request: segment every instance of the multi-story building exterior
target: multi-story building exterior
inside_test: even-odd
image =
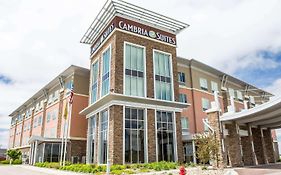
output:
[[[11,122],[9,144],[9,149],[21,149],[24,159],[28,160],[30,164],[47,161],[50,162],[56,162],[60,160],[61,143],[64,130],[64,125],[67,125],[66,120],[69,120],[69,127],[65,131],[68,140],[67,151],[67,160],[72,161],[77,161],[82,162],[82,158],[86,156],[86,138],[87,122],[84,117],[78,113],[88,105],[89,70],[87,69],[75,66],[70,66],[25,102],[9,115],[12,117]],[[69,108],[68,118],[63,117],[65,111],[65,107],[68,102],[70,94],[70,90],[73,85],[73,103],[70,110]]]
[[[209,130],[206,111],[210,106],[211,102],[217,99],[221,109],[220,113],[247,109],[268,101],[271,94],[193,59],[190,60],[178,57],[176,53],[176,34],[189,25],[183,23],[150,11],[122,1],[108,1],[83,37],[80,42],[91,45],[90,92],[89,105],[80,114],[85,115],[88,120],[87,155],[87,163],[108,164],[141,163],[159,161],[196,161],[194,139],[194,134]]]

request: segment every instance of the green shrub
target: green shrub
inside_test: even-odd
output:
[[[0,162],[0,164],[10,164],[10,160],[4,160]]]
[[[14,161],[13,159],[12,164],[16,164],[14,165],[18,164],[22,164],[22,160],[18,159],[15,160]]]
[[[204,166],[200,169],[205,170],[207,170],[207,168],[208,167]]]
[[[126,165],[112,165],[110,168],[111,171],[118,170],[122,170],[126,169]]]

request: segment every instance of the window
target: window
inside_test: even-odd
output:
[[[42,99],[39,106],[41,111],[42,108],[43,110],[44,101]]]
[[[144,147],[145,143],[144,118],[144,110],[142,109],[128,108],[126,106],[125,111],[125,159],[125,163],[144,163],[145,157]]]
[[[89,156],[90,156],[89,158],[90,162],[88,163],[94,163],[95,146],[96,128],[96,116],[94,116],[88,119],[90,120],[87,122],[90,122],[89,133],[89,142],[90,146],[89,144],[90,149],[89,152],[90,150]]]
[[[35,118],[33,124],[35,129],[37,126],[37,118]]]
[[[99,64],[97,60],[92,66],[92,85],[91,89],[92,87],[91,98],[91,103],[93,103],[97,100],[97,96],[98,92],[97,93],[98,83],[98,65],[99,67],[98,63]]]
[[[56,90],[53,95],[53,100],[56,101],[58,100],[59,96],[59,90]]]
[[[213,81],[211,81],[211,88],[212,92],[218,91],[218,83],[217,83]]]
[[[56,136],[56,127],[54,127],[50,129],[50,138],[55,138]]]
[[[48,112],[47,115],[47,123],[49,123],[51,118],[51,112]]]
[[[203,78],[200,78],[200,86],[202,90],[206,90],[207,91],[208,90],[208,86],[207,79]]]
[[[209,109],[210,105],[210,103],[208,99],[202,98],[202,110],[205,111]]]
[[[253,96],[250,96],[250,102],[251,104],[255,104],[255,100]]]
[[[230,88],[228,89],[229,91],[229,96],[234,98],[235,100],[235,94],[234,89]]]
[[[173,96],[173,90],[171,80],[171,69],[170,56],[167,54],[162,53],[154,51],[154,62],[155,82],[155,93],[156,99],[167,100],[172,101],[173,99],[172,94]]]
[[[144,71],[144,64],[145,66],[144,57],[144,48],[135,46],[129,44],[125,44],[125,93],[126,95],[139,96],[144,97],[145,94],[144,89],[144,76],[145,78]]]
[[[237,93],[237,97],[239,101],[243,101],[243,96],[241,91],[237,90],[236,93]]]
[[[171,112],[158,111],[156,112],[157,124],[157,139],[158,157],[158,161],[175,161],[174,149],[174,137],[173,133],[174,127],[173,116]]]
[[[102,59],[103,66],[102,69],[102,87],[101,96],[103,96],[109,93],[110,87],[109,81],[110,71],[110,62],[111,52],[109,47],[103,54]]]
[[[182,131],[183,134],[187,134],[189,131],[189,122],[187,117],[181,117],[181,121]]]
[[[42,122],[42,116],[39,116],[38,119],[38,126],[41,126]]]
[[[56,120],[57,118],[58,110],[56,108],[52,113],[52,120]]]
[[[108,110],[101,112],[100,119],[100,139],[99,156],[99,163],[102,164],[106,164],[107,162],[107,157],[108,141],[107,137],[108,123]]]
[[[187,98],[186,94],[179,94],[179,101],[183,103],[187,103]]]
[[[204,132],[208,132],[209,130],[208,124],[207,126],[205,123],[210,124],[209,123],[208,118],[206,118],[202,119],[206,122],[204,123],[203,121],[204,130]]]
[[[73,81],[71,80],[69,81],[68,81],[65,83],[66,95],[69,94],[72,87]]]
[[[185,81],[185,73],[181,72],[178,72],[178,81],[179,83],[183,83],[184,85]]]
[[[53,101],[53,95],[51,95],[53,94],[49,95],[48,102],[48,104],[51,104]]]

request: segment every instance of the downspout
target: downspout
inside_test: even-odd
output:
[[[190,80],[192,95],[192,100],[193,112],[193,116],[194,122],[195,126],[194,124],[195,133],[197,133],[197,126],[196,121],[195,108],[195,104],[194,100],[195,100],[194,96],[193,81],[192,73],[191,66],[191,60],[190,62],[189,68],[190,76]]]

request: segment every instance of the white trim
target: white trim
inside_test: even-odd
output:
[[[174,143],[174,161],[177,162],[178,162],[178,158],[177,145],[177,136],[176,132],[177,134],[176,123],[176,115],[174,111],[173,113],[173,129],[174,141],[173,145]]]
[[[101,73],[100,74],[101,86],[99,94],[100,92],[100,98],[104,97],[102,95],[102,88],[103,80],[102,82],[103,72],[103,55],[109,48],[109,56],[110,54],[109,59],[109,90],[108,95],[109,94],[111,89],[110,90],[111,86],[110,87],[111,81],[110,82],[111,77],[111,65],[112,57],[111,59],[112,53],[112,51],[111,42],[108,47],[105,48],[101,54],[101,63],[100,67],[101,65],[100,69]],[[107,94],[103,95],[106,96]]]
[[[146,47],[144,46],[129,42],[125,41],[124,40],[123,47],[123,94],[126,95],[125,90],[126,89],[125,86],[125,81],[126,75],[125,75],[126,59],[126,46],[127,44],[133,46],[141,48],[143,48],[143,56],[144,72],[144,88],[143,86],[144,92],[144,97],[147,97],[147,84],[146,67]],[[132,96],[134,95],[129,95]],[[139,97],[138,95],[137,97]]]
[[[171,101],[174,101],[174,82],[173,78],[174,74],[173,73],[173,69],[172,54],[170,53],[155,49],[153,49],[153,74],[154,90],[154,98],[157,99],[157,98],[156,97],[156,91],[155,76],[155,59],[154,61],[155,56],[155,52],[161,53],[164,54],[169,55],[170,63],[170,68],[171,84],[171,93],[172,91],[171,97],[172,95]],[[165,101],[169,101],[171,100],[166,100],[158,99],[159,100]]]
[[[144,120],[145,128],[145,134],[144,132],[145,136],[145,142],[144,140],[145,143],[144,147],[145,151],[144,149],[145,158],[144,162],[147,163],[148,163],[149,159],[148,161],[148,129],[147,124],[148,126],[147,121],[148,121],[147,118],[148,114],[147,116],[147,108],[143,109],[146,111],[144,111],[145,113],[144,117],[145,121]]]
[[[105,164],[103,164],[100,162],[101,152],[101,133],[100,135],[101,129],[101,113],[107,110],[107,123],[108,121],[107,125],[108,123],[107,130],[107,148],[106,152],[107,150],[107,156],[105,165],[107,163],[109,159],[109,116],[110,109],[109,107],[104,110],[99,112],[99,125],[98,134],[99,132],[98,139],[98,148],[97,163],[99,165],[103,165]]]
[[[99,83],[99,69],[100,71],[99,65],[100,67],[99,62],[99,57],[98,57],[91,63],[90,72],[90,80],[89,89],[89,93],[88,98],[89,96],[88,104],[91,104],[95,102],[92,102],[92,85],[93,81],[92,83],[93,75],[93,65],[97,63],[98,64],[97,79],[97,90],[96,99],[97,97],[96,102],[99,98],[98,94],[99,95],[98,89],[99,85],[98,81]]]
[[[137,103],[128,102],[117,100],[112,100],[112,101],[102,106],[94,111],[93,110],[90,114],[86,115],[86,118],[89,118],[89,116],[94,115],[102,111],[111,106],[116,105],[123,106],[123,105],[131,107],[144,108],[159,110],[168,111],[182,112],[182,109],[178,109],[178,108],[164,106],[154,105],[145,104]]]
[[[122,155],[123,160],[123,164],[125,164],[125,106],[123,106],[123,151],[122,149],[123,153],[123,157]]]

